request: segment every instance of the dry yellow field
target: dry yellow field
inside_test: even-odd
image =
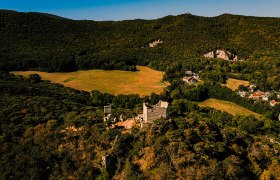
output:
[[[230,78],[226,81],[228,82],[224,85],[226,86],[232,90],[233,91],[237,90],[240,85],[249,86],[249,82],[247,81],[235,79]]]
[[[158,71],[142,66],[136,66],[139,71],[133,72],[128,71],[110,70],[83,70],[75,72],[63,73],[50,73],[34,71],[20,71],[10,72],[16,75],[20,75],[27,76],[31,74],[39,74],[43,80],[49,80],[54,83],[62,84],[65,86],[80,90],[84,90],[89,92],[93,90],[98,90],[104,92],[115,94],[138,94],[142,96],[149,95],[154,92],[158,94],[161,93],[168,84],[161,81],[163,77],[163,72]]]
[[[254,115],[258,120],[261,116],[261,115],[257,113],[251,111],[243,107],[239,106],[236,104],[231,102],[219,100],[211,98],[203,102],[198,103],[199,106],[202,107],[209,107],[226,112],[235,116],[238,115],[248,116],[249,115]]]

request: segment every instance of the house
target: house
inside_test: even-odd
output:
[[[270,96],[271,96],[271,93],[269,92],[265,92],[261,97],[262,100],[267,101],[268,101]]]
[[[267,97],[271,96],[271,92],[266,92],[263,94]]]
[[[272,100],[269,102],[271,107],[273,107],[277,104],[279,103],[275,100]]]
[[[250,84],[249,86],[250,92],[255,92],[255,91],[257,88],[258,87],[254,84]]]
[[[109,106],[104,106],[104,114],[111,114],[112,109],[112,105],[107,105]]]
[[[109,121],[111,119],[112,107],[111,105],[107,105],[109,106],[104,106],[104,114],[103,121],[106,122],[104,121]]]
[[[160,101],[155,105],[150,105],[147,103],[143,103],[143,123],[151,123],[155,120],[159,119],[160,118],[166,118],[167,116],[167,110],[169,103],[165,101]]]
[[[194,83],[198,82],[198,80],[192,76],[187,76],[189,77],[184,77],[182,80],[189,85],[194,84]]]
[[[266,96],[262,96],[261,99],[264,101],[268,101],[270,99]]]
[[[240,91],[238,92],[239,96],[244,97],[246,97],[248,93],[245,91]]]
[[[191,71],[185,71],[185,74],[189,76],[192,76],[193,74],[193,72]]]
[[[255,92],[254,94],[250,95],[249,99],[250,98],[257,100],[261,99],[261,97],[265,94],[263,92],[259,91]]]

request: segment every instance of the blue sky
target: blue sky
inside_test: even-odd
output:
[[[28,12],[46,12],[73,19],[107,20],[114,20],[137,19],[137,18],[144,19],[153,19],[169,15],[176,15],[186,13],[191,13],[195,15],[208,16],[216,16],[225,13],[258,16],[280,17],[280,0],[0,0],[0,9],[7,9]]]

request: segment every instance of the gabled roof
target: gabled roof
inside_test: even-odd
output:
[[[264,93],[260,91],[255,92],[252,96],[260,96],[264,95]]]
[[[271,106],[274,106],[279,103],[275,100],[271,100],[270,103]]]

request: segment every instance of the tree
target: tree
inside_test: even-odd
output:
[[[241,91],[248,91],[248,88],[247,87],[243,85],[239,85],[238,90]]]
[[[41,82],[41,78],[40,75],[36,74],[30,74],[28,77],[29,80],[35,83],[37,83]]]

